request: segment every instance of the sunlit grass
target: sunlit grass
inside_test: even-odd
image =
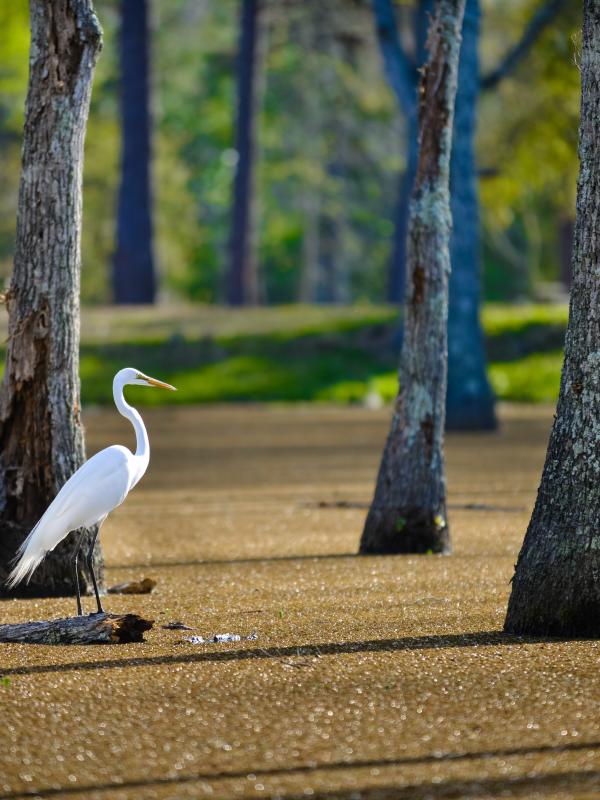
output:
[[[538,353],[510,362],[498,362],[490,365],[489,374],[494,391],[499,398],[504,400],[530,402],[556,402],[558,395],[563,357],[562,350],[545,353]]]
[[[343,404],[391,402],[397,393],[398,331],[398,312],[389,306],[359,306],[348,308],[298,306],[230,311],[222,308],[185,306],[181,308],[97,309],[85,312],[81,358],[82,397],[84,404],[109,404],[113,374],[124,366],[134,366],[178,386],[177,395],[133,388],[129,391],[133,402],[143,405],[231,402],[330,402]],[[508,401],[553,402],[557,399],[562,357],[559,347],[568,313],[565,305],[531,305],[509,306],[495,304],[484,307],[483,322],[493,360],[488,371],[496,396]]]
[[[566,327],[568,316],[568,304],[530,304],[508,305],[495,303],[485,304],[482,313],[482,321],[485,332],[488,337],[512,333],[522,333],[534,326],[559,326]]]

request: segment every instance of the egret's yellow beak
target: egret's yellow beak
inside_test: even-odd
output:
[[[177,391],[176,387],[164,382],[155,379],[150,377],[146,377],[147,383],[152,386],[173,391]]]

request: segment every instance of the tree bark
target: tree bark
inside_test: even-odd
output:
[[[600,537],[597,530],[600,513],[600,463],[598,452],[600,441],[600,309],[598,303],[600,288],[600,236],[597,223],[600,212],[600,0],[584,0],[583,41],[580,62],[582,86],[579,143],[580,169],[577,192],[577,204],[570,311],[558,405],[536,503],[514,574],[505,627],[510,633],[570,636],[600,636]]]
[[[451,200],[453,224],[450,253],[452,268],[450,279],[450,294],[448,328],[448,387],[446,405],[446,427],[450,430],[491,430],[496,427],[495,400],[487,377],[484,339],[479,316],[480,298],[481,253],[478,184],[475,153],[475,136],[480,82],[478,51],[480,16],[479,0],[467,0],[463,25],[451,164]]]
[[[121,173],[117,215],[117,244],[113,262],[113,296],[116,304],[153,304],[156,296],[156,274],[153,235],[151,168],[152,154],[152,120],[150,90],[150,41],[148,0],[121,0],[121,21],[120,42],[122,146]]]
[[[5,371],[0,396],[0,580],[3,584],[16,549],[70,475],[84,462],[84,442],[80,416],[79,383],[79,299],[83,148],[94,66],[102,43],[101,31],[90,0],[30,0],[31,38],[29,87],[27,96],[14,265],[8,296],[9,330]],[[28,594],[61,594],[73,592],[70,557],[73,545],[69,539],[46,557],[29,584],[16,590]],[[96,548],[96,574],[102,578],[101,551]],[[83,588],[89,588],[87,572],[80,576]]]
[[[449,240],[451,227],[449,182],[453,119],[463,15],[466,0],[440,0],[431,24],[428,41],[429,58],[421,79],[419,125],[419,158],[409,220],[407,299],[404,337],[400,365],[400,384],[390,432],[382,459],[374,497],[365,524],[360,546],[361,553],[446,552],[449,548],[449,531],[446,519],[446,498],[443,444],[445,408],[447,355],[448,276],[450,271]]]
[[[254,191],[257,125],[257,110],[261,76],[259,62],[260,0],[241,0],[240,33],[237,72],[238,94],[236,124],[235,147],[238,157],[234,179],[230,242],[230,258],[227,293],[228,303],[235,306],[258,303],[259,295],[255,241],[255,216]]]

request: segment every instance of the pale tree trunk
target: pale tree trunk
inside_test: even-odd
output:
[[[5,578],[18,546],[64,483],[85,459],[79,396],[79,298],[83,147],[94,66],[102,43],[101,31],[90,0],[30,0],[31,36],[29,88],[27,97],[14,266],[7,298],[9,329],[6,364],[0,399],[0,582]],[[28,586],[20,586],[18,592],[33,594],[61,594],[73,592],[70,556],[73,536],[47,557]],[[101,552],[96,550],[96,574],[101,573]],[[87,588],[87,574],[82,574],[83,586]]]
[[[235,145],[238,158],[235,171],[230,238],[230,258],[227,289],[228,304],[236,306],[258,303],[259,298],[259,286],[256,247],[256,213],[255,182],[258,114],[262,85],[261,65],[262,60],[261,21],[261,0],[241,0],[240,35],[237,70],[237,105]]]
[[[444,552],[449,549],[449,532],[446,517],[446,497],[443,449],[447,361],[448,276],[450,271],[449,242],[451,225],[449,183],[452,131],[462,24],[465,0],[440,0],[431,24],[428,42],[429,56],[422,78],[419,120],[419,156],[408,229],[406,312],[404,338],[400,363],[400,385],[390,432],[381,463],[374,497],[365,524],[360,547],[361,553]]]
[[[494,397],[487,377],[483,334],[479,317],[480,297],[480,229],[478,187],[475,154],[476,115],[480,88],[493,89],[521,63],[544,30],[567,4],[566,0],[548,0],[540,5],[532,15],[520,38],[491,73],[480,80],[478,52],[480,0],[467,0],[465,13],[456,105],[451,184],[452,211],[455,222],[451,245],[452,272],[450,290],[447,428],[457,430],[489,430],[496,426]],[[416,167],[417,142],[415,69],[425,61],[423,48],[425,24],[431,12],[434,0],[417,0],[414,13],[413,38],[415,43],[416,65],[411,62],[400,43],[392,0],[372,0],[378,38],[388,80],[396,96],[407,125],[406,169],[401,182],[395,217],[395,229],[388,275],[388,301],[403,303],[406,262],[406,240],[411,191]]]
[[[116,304],[153,304],[156,296],[156,273],[154,249],[152,197],[152,133],[149,0],[121,0],[121,25],[119,47],[121,75],[121,101],[122,141],[121,172],[117,214],[117,244],[113,262],[113,297]]]
[[[536,503],[515,571],[505,627],[510,633],[570,636],[600,636],[600,458],[600,233],[597,222],[600,212],[600,0],[585,0],[582,51],[579,59],[582,85],[579,151],[581,166],[579,173],[570,311],[558,405]]]

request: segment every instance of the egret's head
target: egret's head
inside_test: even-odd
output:
[[[115,385],[120,384],[121,387],[132,384],[167,389],[176,392],[176,388],[169,384],[153,378],[146,375],[140,371],[133,368],[126,368],[119,371],[115,377]]]

